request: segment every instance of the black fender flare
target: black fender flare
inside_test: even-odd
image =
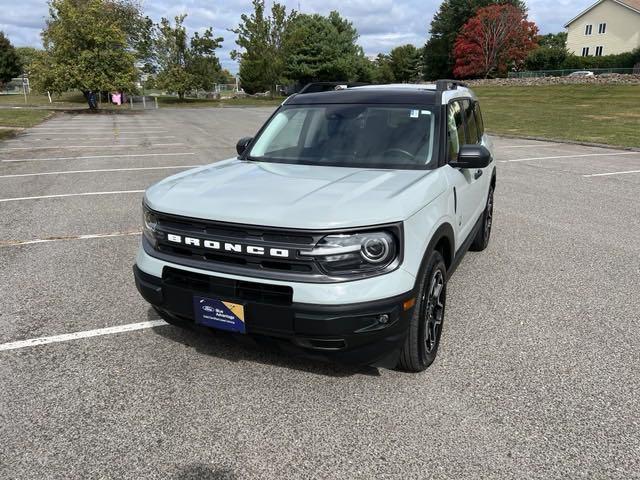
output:
[[[438,227],[432,236],[424,252],[423,257],[414,286],[414,293],[418,294],[417,290],[421,279],[423,277],[427,262],[433,251],[442,239],[446,239],[448,246],[446,251],[442,252],[448,269],[453,263],[455,256],[455,236],[453,227],[449,223],[445,222]]]

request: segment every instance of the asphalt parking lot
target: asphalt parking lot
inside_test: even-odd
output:
[[[139,240],[141,192],[153,182],[183,169],[232,156],[237,138],[253,134],[272,110],[230,107],[226,109],[168,109],[134,115],[59,115],[0,146],[0,479],[150,478],[167,479],[332,478],[640,478],[640,152],[501,138],[494,138],[499,169],[493,241],[485,253],[468,253],[449,285],[447,314],[439,356],[431,368],[419,375],[370,368],[357,370],[293,358],[244,338],[212,333],[186,332],[162,323],[136,292],[131,270]],[[57,340],[39,346],[37,338],[53,336]]]

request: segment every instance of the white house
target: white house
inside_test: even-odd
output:
[[[640,0],[599,0],[567,23],[564,27],[568,29],[567,48],[571,53],[584,56],[598,56],[628,52],[640,47]]]

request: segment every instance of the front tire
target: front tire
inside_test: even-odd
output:
[[[398,367],[403,370],[410,372],[419,372],[424,370],[432,364],[436,357],[442,331],[446,301],[446,266],[442,254],[438,251],[433,251],[430,256],[419,286],[418,297],[410,323],[408,333],[400,355]]]
[[[483,213],[481,228],[479,229],[473,242],[469,248],[472,251],[482,251],[486,249],[489,243],[493,221],[494,190],[495,186],[491,185],[489,190],[485,209]]]

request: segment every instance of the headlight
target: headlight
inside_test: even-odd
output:
[[[143,234],[151,244],[155,247],[157,241],[156,236],[157,218],[143,203],[142,212],[142,220]]]
[[[314,249],[300,252],[301,255],[314,257],[321,269],[330,275],[367,273],[384,270],[391,265],[398,256],[397,240],[391,233],[383,231],[361,233],[329,235],[320,240]]]

